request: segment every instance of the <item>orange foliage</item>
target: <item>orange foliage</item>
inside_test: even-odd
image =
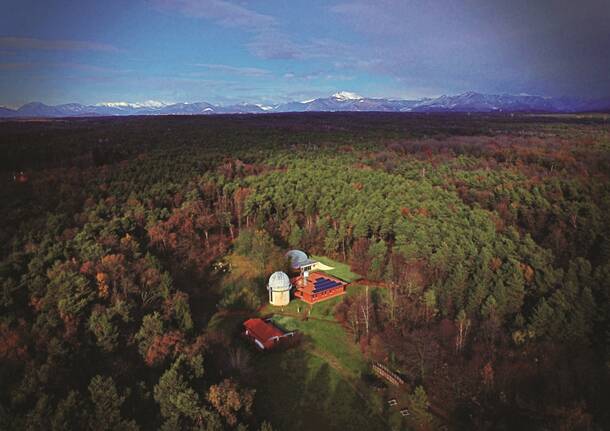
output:
[[[108,280],[108,276],[103,272],[98,272],[96,275],[96,279],[98,283],[98,293],[99,297],[104,298],[108,297],[109,289],[107,282]]]
[[[165,334],[155,336],[147,351],[145,361],[150,366],[157,364],[161,362],[171,353],[175,355],[183,350],[184,337],[182,333],[178,331],[172,331]]]
[[[7,324],[0,324],[0,359],[4,360],[21,361],[27,359],[27,350],[21,337],[18,331],[10,329]]]
[[[429,210],[426,208],[420,208],[417,210],[417,214],[420,216],[424,217],[428,217],[429,215]]]
[[[500,258],[496,257],[495,257],[490,260],[490,269],[495,272],[496,271],[500,268],[502,264],[502,260]]]
[[[41,298],[35,297],[31,297],[30,300],[30,304],[35,311],[38,312],[42,309],[43,303],[43,299]]]
[[[237,418],[236,413],[241,410],[248,414],[250,414],[254,398],[254,390],[241,389],[233,380],[225,379],[220,384],[211,386],[208,393],[207,399],[227,422],[229,425],[234,426],[237,422]]]
[[[535,273],[534,269],[530,266],[524,263],[521,263],[520,266],[524,276],[526,282],[530,283],[533,281]]]
[[[91,261],[85,261],[81,266],[79,272],[82,274],[92,274],[94,265],[93,264]]]

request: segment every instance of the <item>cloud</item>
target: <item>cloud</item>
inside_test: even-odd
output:
[[[26,69],[32,66],[32,63],[20,63],[15,62],[11,63],[0,63],[0,71],[19,70]]]
[[[326,38],[317,38],[311,39],[305,42],[297,43],[291,40],[290,36],[284,32],[280,31],[271,31],[258,34],[252,41],[247,44],[247,47],[252,54],[260,58],[266,59],[283,60],[301,60],[339,58],[348,61],[355,61],[353,54],[353,47],[335,40]]]
[[[111,45],[107,44],[85,41],[63,40],[48,40],[32,38],[14,37],[0,37],[0,49],[21,50],[58,50],[81,51],[116,52],[120,52],[121,50]]]
[[[253,55],[265,59],[294,59],[303,57],[303,47],[291,41],[289,35],[282,31],[277,20],[272,16],[260,13],[239,5],[222,0],[150,0],[157,9],[177,12],[187,17],[210,20],[226,27],[238,28],[251,34],[253,39],[245,45]]]
[[[204,63],[202,64],[195,64],[195,66],[204,68],[213,71],[217,71],[223,73],[228,73],[237,75],[241,76],[256,77],[267,76],[272,75],[270,71],[265,69],[252,67],[241,67],[222,64],[210,64]]]
[[[261,31],[277,24],[276,20],[271,16],[256,12],[239,5],[223,0],[152,0],[151,4],[160,9],[173,10],[177,11],[186,16],[197,18],[203,18],[213,20],[229,27],[236,27],[252,31]]]
[[[42,70],[47,71],[52,69],[64,71],[73,71],[109,74],[121,74],[130,72],[129,70],[109,68],[87,64],[71,62],[9,62],[5,63],[0,63],[0,71],[19,70],[30,69],[36,71]]]
[[[275,30],[258,33],[253,40],[247,43],[246,45],[251,54],[263,59],[280,60],[303,59],[306,51],[303,46],[293,42],[287,34]]]
[[[569,0],[438,0],[433,2],[421,0],[381,0],[373,2],[366,0],[352,0],[329,6],[328,11],[336,16],[340,24],[346,24],[367,41],[358,47],[360,58],[381,58],[382,62],[361,65],[364,70],[393,77],[404,86],[417,86],[440,88],[447,92],[471,90],[494,92],[523,92],[555,95],[610,96],[610,81],[607,74],[610,69],[610,2],[606,0],[583,0],[576,2]]]
[[[213,21],[226,27],[237,28],[251,34],[251,40],[246,43],[246,47],[251,54],[261,59],[274,60],[304,60],[316,58],[326,58],[343,54],[347,51],[345,45],[330,39],[312,39],[305,42],[295,42],[289,33],[283,29],[281,23],[273,16],[260,13],[240,5],[224,0],[151,0],[151,4],[159,10],[174,11],[188,17]]]
[[[325,80],[328,81],[347,81],[356,79],[353,75],[338,74],[334,73],[334,71],[330,70],[320,70],[316,71],[303,73],[288,72],[283,75],[284,80],[301,81]]]

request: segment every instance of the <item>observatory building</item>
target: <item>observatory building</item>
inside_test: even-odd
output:
[[[292,250],[286,253],[286,257],[289,258],[293,272],[297,272],[300,274],[292,279],[295,289],[294,296],[309,304],[312,304],[344,294],[346,290],[347,283],[337,278],[330,275],[327,271],[334,269],[316,260],[311,259],[306,253],[300,250]]]
[[[286,253],[286,257],[290,259],[292,269],[295,271],[299,271],[302,273],[305,271],[309,271],[314,270],[318,262],[309,258],[307,254],[300,250],[292,250]]]
[[[295,286],[295,296],[308,304],[312,304],[341,295],[346,293],[347,283],[335,277],[318,272],[314,272],[304,271],[303,274],[293,279]]]
[[[281,271],[277,271],[270,276],[267,288],[269,292],[269,301],[271,305],[278,306],[285,306],[289,304],[290,300],[290,295],[291,283],[287,274]]]

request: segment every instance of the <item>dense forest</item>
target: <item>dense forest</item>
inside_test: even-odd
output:
[[[449,115],[312,113],[253,116],[114,118],[0,122],[1,217],[0,238],[0,428],[19,430],[219,429],[282,430],[259,405],[256,363],[243,358],[255,356],[240,339],[208,330],[209,321],[219,312],[258,310],[266,301],[265,276],[285,265],[284,252],[294,247],[344,262],[384,294],[346,296],[333,308],[333,315],[365,358],[389,363],[413,385],[413,412],[404,429],[488,429],[593,430],[610,428],[610,124],[604,116]],[[230,277],[226,256],[242,256],[255,266],[258,277]]]

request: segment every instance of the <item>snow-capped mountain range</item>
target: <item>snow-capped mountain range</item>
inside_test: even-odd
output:
[[[223,114],[252,114],[294,112],[468,112],[477,113],[512,112],[564,113],[587,112],[610,112],[610,99],[599,99],[553,98],[523,94],[517,95],[500,95],[469,92],[453,96],[444,95],[436,98],[425,98],[414,100],[375,98],[364,97],[351,92],[342,91],[334,94],[329,97],[283,103],[275,105],[249,104],[239,104],[226,106],[214,105],[206,102],[184,103],[167,103],[151,100],[142,103],[110,102],[88,105],[73,103],[51,106],[38,102],[28,103],[17,109],[12,109],[0,107],[0,118],[65,117],[148,115],[200,115]]]

